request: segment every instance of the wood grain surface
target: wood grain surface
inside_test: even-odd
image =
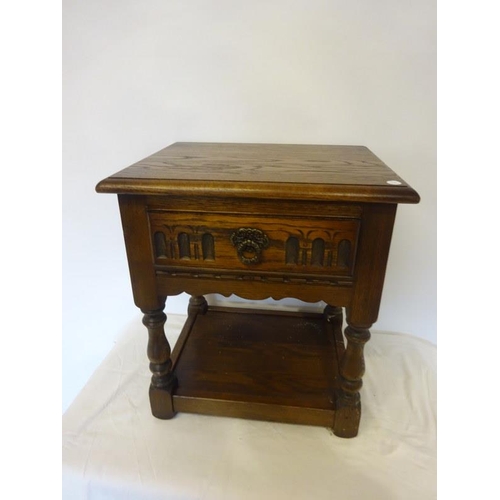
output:
[[[246,271],[281,271],[287,273],[299,272],[329,276],[351,276],[359,224],[359,219],[307,219],[284,217],[241,216],[230,213],[221,214],[177,213],[149,212],[149,223],[153,237],[160,236],[161,243],[155,255],[155,263],[160,266],[178,266],[208,269],[228,269]],[[269,244],[262,252],[261,261],[254,264],[246,264],[239,259],[237,250],[231,241],[231,236],[239,228],[256,228],[268,236]],[[290,238],[297,242],[298,252],[294,261],[287,261],[286,245]],[[214,248],[209,259],[204,257],[203,238],[205,234],[214,239]],[[349,241],[349,254],[346,262],[341,262],[338,250],[341,241]],[[323,246],[320,258],[315,262],[314,257],[315,242],[322,242]],[[181,236],[185,238],[185,249],[179,242]]]
[[[178,382],[174,395],[174,407],[176,411],[192,412],[333,426],[336,393],[339,387],[335,332],[322,314],[314,314],[262,311],[234,308],[209,307],[207,314],[198,314],[183,342],[182,352],[175,361],[175,372]]]
[[[99,182],[96,188],[98,192],[141,194],[178,194],[195,193],[199,195],[223,196],[234,195],[243,197],[256,196],[270,196],[281,199],[306,199],[363,201],[369,198],[373,201],[397,203],[418,203],[418,194],[401,178],[367,148],[363,146],[297,145],[213,143],[176,143]]]

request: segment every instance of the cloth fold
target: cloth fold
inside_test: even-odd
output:
[[[143,500],[172,499],[318,499],[423,500],[436,498],[436,346],[414,336],[373,331],[372,339],[365,346],[366,372],[361,392],[362,414],[359,435],[352,439],[337,438],[327,428],[178,413],[173,420],[161,421],[151,416],[148,398],[150,376],[146,354],[147,335],[139,319],[123,335],[63,416],[63,498],[69,500],[139,499]],[[169,315],[166,327],[167,337],[173,346],[185,320],[185,316]]]

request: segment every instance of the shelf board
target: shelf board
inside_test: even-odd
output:
[[[175,411],[317,425],[333,426],[336,392],[338,388],[338,360],[343,350],[342,332],[324,320],[323,314],[311,313],[295,313],[234,308],[209,307],[206,313],[190,315],[172,354],[174,369],[178,382],[173,398]]]

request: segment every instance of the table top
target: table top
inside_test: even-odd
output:
[[[263,144],[204,143],[177,142],[101,181],[95,189],[99,192],[131,194],[193,194],[214,196],[270,197],[282,199],[300,199],[357,201],[395,203],[418,203],[419,195],[400,177],[367,148],[362,146]]]

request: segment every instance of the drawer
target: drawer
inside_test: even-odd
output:
[[[360,220],[356,218],[328,218],[272,216],[225,213],[171,212],[150,210],[148,214],[154,262],[157,268],[189,268],[238,271],[275,272],[287,275],[291,273],[331,276],[352,276],[355,259]]]

